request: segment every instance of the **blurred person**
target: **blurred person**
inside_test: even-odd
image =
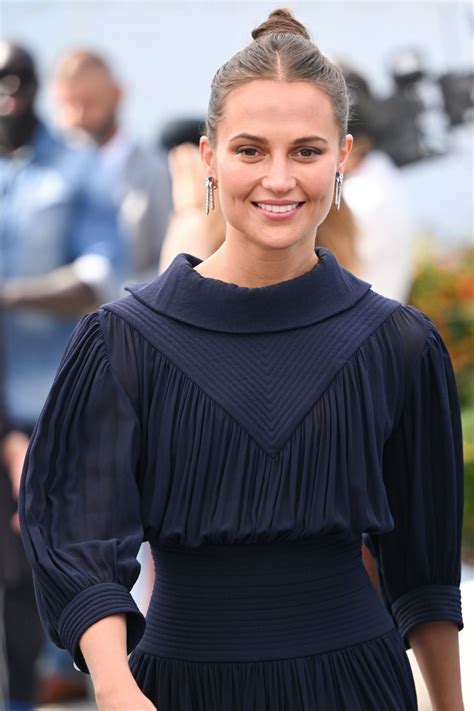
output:
[[[354,217],[358,232],[356,246],[360,267],[359,276],[372,284],[373,289],[384,296],[406,303],[409,297],[415,269],[415,244],[417,236],[417,227],[413,209],[399,169],[386,153],[378,149],[378,139],[385,129],[380,123],[374,100],[368,83],[364,77],[346,64],[340,63],[350,90],[351,100],[351,113],[348,129],[355,141],[347,166],[347,177],[344,188],[345,199]]]
[[[242,711],[355,711],[416,711],[417,699],[405,647],[411,645],[419,659],[436,710],[463,711],[457,636],[462,620],[459,586],[462,512],[462,439],[458,398],[450,358],[436,328],[421,312],[380,295],[339,265],[331,252],[313,243],[333,200],[337,202],[353,137],[347,133],[348,99],[343,73],[318,50],[305,27],[286,10],[275,10],[252,34],[252,41],[217,70],[211,88],[206,134],[200,144],[207,176],[206,206],[210,211],[217,190],[226,224],[224,244],[206,260],[180,253],[163,275],[84,318],[71,341],[29,450],[20,499],[22,531],[34,573],[44,622],[55,643],[67,647],[79,667],[92,675],[99,709]],[[158,577],[145,621],[129,593],[140,569],[135,556],[143,539],[151,541]],[[369,534],[376,553],[384,606],[363,568],[360,552],[362,533]],[[71,447],[77,454],[72,462],[64,453]]]
[[[94,183],[98,170],[94,153],[74,150],[55,137],[38,115],[35,107],[38,79],[35,63],[27,50],[8,41],[0,41],[0,426],[0,578],[5,590],[3,622],[5,630],[9,684],[9,710],[30,709],[36,685],[36,662],[44,639],[35,605],[31,574],[20,540],[16,512],[20,476],[31,432],[42,408],[65,346],[79,316],[115,295],[115,273],[123,258],[115,207]]]
[[[164,161],[157,155],[139,145],[120,124],[119,111],[123,98],[123,90],[109,65],[103,57],[89,50],[77,50],[66,53],[57,63],[52,80],[52,91],[56,109],[55,121],[60,129],[71,138],[91,140],[98,148],[100,160],[108,177],[108,182],[114,199],[119,208],[120,221],[123,232],[129,242],[132,260],[132,272],[141,278],[156,275],[163,241],[167,227],[171,205],[169,177]]]

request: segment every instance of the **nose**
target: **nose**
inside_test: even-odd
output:
[[[276,194],[285,194],[292,190],[296,185],[296,179],[291,171],[291,167],[286,157],[274,157],[268,164],[268,169],[262,180],[262,187]]]

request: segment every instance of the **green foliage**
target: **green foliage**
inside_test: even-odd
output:
[[[465,467],[465,486],[464,493],[465,497],[464,516],[464,547],[467,555],[474,560],[474,407],[463,410],[463,429],[464,445]]]
[[[455,371],[462,410],[465,466],[464,552],[467,558],[474,560],[474,247],[443,257],[426,256],[419,268],[413,287],[410,302],[429,317],[436,325],[440,331],[451,355]]]

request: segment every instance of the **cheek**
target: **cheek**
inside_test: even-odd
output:
[[[320,170],[314,178],[308,185],[309,194],[311,194],[320,201],[330,200],[335,184],[335,170],[332,162],[323,168],[325,170]]]
[[[233,201],[245,198],[251,190],[255,180],[250,170],[246,166],[227,164],[224,167],[217,171],[217,175],[221,193],[221,201],[230,205]]]
[[[225,182],[220,181],[218,190],[220,207],[226,221],[227,222],[233,225],[240,224],[242,220],[244,212],[242,208],[242,202],[240,196],[233,190],[228,189],[228,187]]]
[[[249,180],[249,176],[247,171],[238,166],[231,167],[227,164],[223,170],[217,172],[219,200],[221,209],[226,221],[237,229],[242,229],[248,218],[249,214],[246,208],[246,201],[252,188],[253,182]]]

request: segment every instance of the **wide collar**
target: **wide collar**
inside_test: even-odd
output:
[[[351,308],[369,291],[370,285],[339,266],[333,254],[325,249],[319,247],[316,251],[319,261],[310,271],[293,279],[264,287],[248,288],[202,276],[193,268],[203,261],[185,253],[177,255],[167,270],[148,284],[128,289],[137,300],[154,311],[181,322],[209,330],[231,333],[260,333],[281,331],[308,326]]]

